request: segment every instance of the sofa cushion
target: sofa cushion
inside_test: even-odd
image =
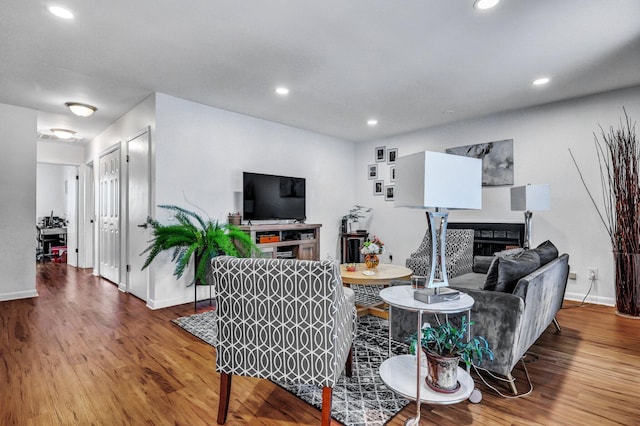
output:
[[[476,255],[473,259],[473,264],[472,271],[475,273],[480,273],[487,274],[490,266],[493,260],[493,256]]]
[[[498,258],[497,280],[494,291],[498,291],[512,293],[519,279],[534,271],[540,267],[540,256],[535,250],[526,250],[521,255],[516,258]]]
[[[516,258],[524,252],[524,249],[520,248],[516,248],[495,253],[492,261],[487,271],[487,276],[483,290],[495,291],[498,280],[498,271],[499,263],[501,258],[510,258],[508,259]]]
[[[533,250],[539,255],[540,259],[541,266],[546,264],[554,259],[558,257],[558,251],[556,247],[548,240],[539,245]]]
[[[471,272],[447,279],[450,287],[455,287],[464,291],[464,289],[472,289],[476,290],[483,289],[486,279],[486,274],[473,272]]]

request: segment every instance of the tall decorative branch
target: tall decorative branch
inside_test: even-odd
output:
[[[640,315],[640,231],[640,172],[640,145],[636,137],[635,126],[623,107],[624,117],[617,130],[611,127],[606,131],[600,125],[600,140],[594,132],[594,141],[599,164],[603,205],[601,210],[590,192],[571,150],[569,151],[585,188],[610,237],[616,264],[616,305],[619,312],[635,316]]]

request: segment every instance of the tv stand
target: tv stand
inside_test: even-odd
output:
[[[268,258],[293,259],[306,260],[320,260],[320,224],[310,224],[294,223],[292,224],[276,224],[254,225],[251,224],[239,226],[239,229],[249,234],[252,239],[261,251],[261,253],[254,253],[254,257],[257,256]]]

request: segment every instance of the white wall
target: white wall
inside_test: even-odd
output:
[[[394,263],[403,264],[408,255],[417,247],[426,229],[426,221],[424,211],[396,208],[381,197],[372,197],[372,182],[366,179],[367,165],[374,162],[374,147],[399,148],[399,156],[425,150],[444,151],[445,148],[514,138],[514,152],[515,186],[531,183],[549,183],[552,191],[551,211],[534,212],[532,243],[536,245],[547,239],[551,240],[560,251],[570,254],[571,271],[577,273],[577,280],[569,280],[566,298],[580,300],[588,293],[587,267],[599,268],[599,279],[592,289],[588,300],[611,305],[615,304],[613,263],[610,240],[589,199],[567,149],[572,150],[593,195],[600,197],[600,180],[593,133],[599,131],[599,124],[606,128],[611,125],[617,126],[622,115],[624,106],[633,120],[640,121],[640,87],[510,112],[433,128],[401,136],[357,145],[356,153],[356,203],[375,208],[369,230],[380,236],[394,256]],[[479,211],[450,211],[450,221],[522,221],[523,213],[510,211],[510,187],[484,187],[483,192],[483,209]],[[381,169],[387,182],[388,165]]]
[[[34,219],[36,215],[36,162],[37,116],[36,111],[10,105],[0,104],[0,145],[4,148],[0,160],[0,194],[2,198],[0,205],[0,230],[4,243],[0,247],[0,300],[9,300],[37,296],[35,277],[36,232]]]
[[[37,141],[37,163],[44,163],[55,164],[78,165],[83,164],[85,156],[85,145],[73,145],[65,143],[56,143],[45,141]]]
[[[210,107],[158,93],[156,100],[155,172],[155,204],[175,204],[188,207],[190,202],[203,209],[213,218],[226,222],[228,213],[234,209],[233,192],[242,190],[242,172],[247,171],[305,177],[307,186],[307,223],[319,223],[323,225],[321,229],[321,257],[338,257],[338,236],[340,219],[353,204],[354,160],[354,144],[337,139],[255,118]],[[153,264],[149,305],[155,308],[193,301],[193,289],[186,287],[187,276],[178,282],[172,276],[173,265],[168,254],[157,259]],[[165,223],[168,215],[161,209],[156,209],[156,218]]]
[[[37,164],[36,195],[36,217],[49,216],[53,210],[54,216],[65,217],[66,210],[65,187],[65,182],[66,168],[76,169],[72,166],[66,166],[47,164]]]

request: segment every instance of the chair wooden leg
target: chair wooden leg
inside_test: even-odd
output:
[[[321,426],[330,426],[331,422],[331,416],[332,394],[332,388],[324,386],[322,392],[322,409]]]
[[[232,378],[232,374],[222,373],[220,375],[220,382],[219,403],[217,421],[218,424],[224,424],[226,421],[230,397],[231,386]]]
[[[352,377],[353,354],[353,347],[352,345],[348,354],[348,357],[346,361],[345,370],[345,374],[348,378]]]

